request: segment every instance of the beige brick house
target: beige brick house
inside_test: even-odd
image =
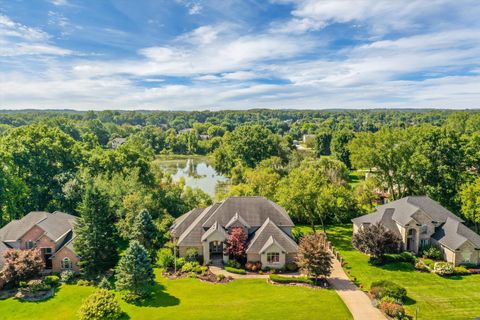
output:
[[[48,212],[31,212],[19,220],[14,220],[9,223],[0,230],[0,269],[4,263],[3,256],[6,251],[13,248],[25,250],[35,248],[40,248],[45,262],[46,271],[59,272],[66,270],[79,271],[78,263],[79,258],[75,253],[72,242],[75,237],[74,228],[76,217],[65,213],[59,212],[50,213]]]
[[[432,244],[439,246],[443,254],[446,261],[451,262],[457,265],[464,263],[480,264],[480,259],[479,255],[480,249],[480,236],[463,224],[463,220],[433,200],[426,196],[410,196],[379,206],[375,212],[353,219],[353,233],[357,232],[364,226],[379,223],[396,234],[402,239],[403,249],[414,253],[418,253],[425,246]]]
[[[228,232],[235,227],[242,227],[248,236],[246,253],[248,261],[261,261],[264,267],[281,268],[287,263],[294,261],[297,255],[298,247],[292,237],[291,231],[294,225],[284,208],[263,197],[231,197],[222,202],[214,204],[206,208],[196,208],[176,219],[171,230],[179,250],[180,256],[184,256],[189,248],[195,248],[203,259],[204,264],[229,260],[225,248],[225,243],[228,237]]]

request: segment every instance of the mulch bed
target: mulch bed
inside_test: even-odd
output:
[[[318,279],[317,284],[318,285],[313,284],[313,285],[305,283],[280,283],[272,281],[270,278],[267,278],[267,282],[273,285],[286,286],[295,286],[306,287],[316,289],[328,289],[332,288],[329,282],[325,279]]]
[[[46,291],[30,292],[26,290],[18,290],[18,291],[15,296],[17,298],[24,301],[31,301],[29,302],[42,301],[48,299],[53,296],[55,292],[55,288],[51,288],[51,289]]]
[[[219,279],[218,277],[209,270],[202,275],[201,274],[197,274],[196,278],[202,281],[213,283],[228,283],[234,280],[233,279],[233,278],[228,276],[220,280]],[[189,273],[185,273],[177,272],[176,274],[172,272],[163,272],[163,276],[171,280],[179,279],[183,278],[187,278],[189,277]]]

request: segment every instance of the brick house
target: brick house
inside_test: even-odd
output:
[[[0,270],[4,264],[3,256],[6,251],[13,248],[24,250],[35,248],[40,248],[45,262],[45,271],[57,272],[61,272],[65,270],[79,271],[78,263],[79,258],[75,253],[72,243],[75,237],[74,228],[76,217],[65,213],[59,212],[50,213],[48,212],[31,212],[18,220],[14,220],[9,223],[0,230]]]

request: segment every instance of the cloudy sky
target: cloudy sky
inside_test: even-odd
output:
[[[83,0],[0,0],[0,108],[143,109],[203,110],[260,108],[393,108],[397,107],[470,108],[480,107],[480,6],[478,0],[269,0]]]

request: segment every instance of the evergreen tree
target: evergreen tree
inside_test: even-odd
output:
[[[91,277],[97,276],[102,273],[115,266],[118,259],[116,236],[116,229],[114,223],[115,218],[114,213],[109,204],[108,197],[104,194],[91,181],[87,186],[83,198],[78,210],[80,214],[76,224],[75,230],[77,235],[74,241],[74,247],[77,253],[81,258],[79,265],[86,276]]]
[[[116,269],[116,289],[120,291],[125,291],[136,297],[143,297],[148,294],[154,282],[154,275],[150,259],[146,250],[137,240],[130,241],[129,246],[120,260]]]
[[[148,210],[144,209],[135,217],[131,232],[131,240],[136,240],[146,249],[149,255],[153,262],[155,256],[156,246],[157,229]]]

